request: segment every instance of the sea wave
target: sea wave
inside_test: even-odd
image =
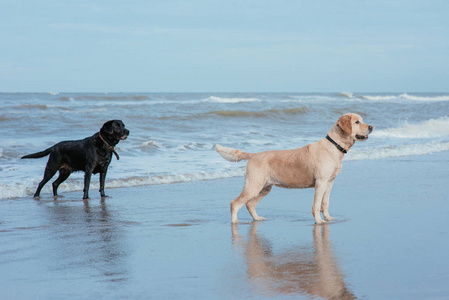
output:
[[[21,105],[20,106],[20,107],[28,109],[33,109],[46,110],[50,107],[49,105],[33,104],[23,104]]]
[[[424,155],[446,151],[449,151],[449,142],[428,142],[430,143],[415,144],[388,146],[377,147],[365,149],[360,149],[356,151],[349,152],[345,160],[369,160],[390,158],[411,156]]]
[[[363,95],[359,97],[367,100],[377,101],[381,101],[392,100],[398,99],[398,96],[390,95],[381,95],[373,96],[367,95]]]
[[[275,117],[283,115],[289,115],[306,114],[311,110],[306,106],[294,108],[284,109],[272,109],[260,111],[254,111],[232,110],[226,110],[212,111],[205,113],[198,114],[196,117],[201,118],[207,117],[216,116],[231,118],[243,118],[247,117],[264,118]]]
[[[239,167],[232,170],[211,172],[184,173],[180,174],[155,174],[147,176],[136,176],[127,178],[107,180],[106,183],[106,189],[113,188],[133,187],[137,186],[154,185],[168,184],[186,182],[210,180],[235,177],[244,176],[244,167]],[[0,183],[0,199],[7,199],[31,196],[35,191],[40,179],[35,178],[7,184]],[[60,185],[58,190],[59,194],[70,192],[82,191],[84,186],[83,179],[77,180],[69,180]],[[51,185],[45,185],[41,193],[41,197],[52,197]],[[92,192],[99,189],[99,182],[91,182],[90,189]]]
[[[259,99],[255,98],[238,98],[240,97],[233,98],[219,97],[213,96],[211,96],[204,100],[204,102],[229,103],[233,103],[250,102],[256,102],[260,101]]]
[[[183,151],[190,150],[195,150],[193,151],[200,150],[209,150],[213,148],[213,144],[209,143],[204,143],[193,142],[181,145],[180,145],[175,149]]]
[[[138,148],[143,149],[143,150],[147,149],[166,150],[170,149],[183,151],[190,150],[196,151],[199,150],[209,150],[213,149],[214,144],[210,143],[192,142],[187,142],[182,144],[176,145],[170,145],[165,143],[153,141],[154,140],[149,140],[151,141],[146,141],[141,143]]]
[[[431,119],[417,124],[410,124],[406,121],[404,125],[396,128],[390,128],[382,130],[373,131],[372,136],[380,137],[395,138],[431,138],[449,136],[449,117],[444,117],[439,118],[435,119]]]
[[[339,94],[339,96],[347,98],[353,98],[354,96],[354,94],[350,92],[343,92]]]
[[[414,95],[402,94],[398,97],[405,99],[417,101],[449,101],[449,95],[430,96],[420,96]]]
[[[168,146],[164,144],[156,142],[151,140],[151,141],[142,142],[140,145],[140,148],[147,149],[164,149],[168,148]]]
[[[120,100],[118,101],[125,100],[151,100],[151,97],[149,95],[133,94],[81,94],[77,95],[71,95],[70,97],[64,96],[59,97],[60,100],[65,101],[72,99],[75,100],[92,100],[96,101],[101,100],[115,101]]]
[[[362,95],[359,97],[366,100],[377,101],[399,100],[405,100],[427,102],[449,101],[449,95],[438,95],[426,96],[412,95],[405,93],[398,95]]]

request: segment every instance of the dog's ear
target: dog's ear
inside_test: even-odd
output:
[[[352,135],[352,122],[351,124],[352,117],[349,115],[342,115],[337,122],[337,126],[341,128],[343,131],[349,135]]]
[[[101,131],[103,131],[107,133],[108,134],[113,134],[114,130],[113,125],[113,121],[109,121],[105,123],[104,124],[101,129]]]

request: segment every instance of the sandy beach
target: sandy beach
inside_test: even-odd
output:
[[[71,192],[56,200],[48,194],[35,201],[32,197],[0,200],[0,298],[7,300],[36,299],[321,299],[447,299],[449,292],[449,261],[446,256],[449,251],[447,186],[449,177],[449,151],[436,154],[389,159],[345,162],[332,190],[330,212],[337,220],[327,225],[315,226],[311,214],[313,190],[289,190],[276,188],[258,205],[258,211],[267,221],[253,222],[245,208],[239,212],[240,224],[232,226],[230,221],[229,202],[241,192],[243,177],[207,181],[128,188],[106,189],[109,196],[104,202],[93,192],[89,201],[82,201],[82,192]]]

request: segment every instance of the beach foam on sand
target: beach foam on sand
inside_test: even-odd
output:
[[[311,213],[313,190],[291,190],[276,188],[258,205],[258,212],[267,221],[253,222],[245,207],[239,211],[239,225],[231,226],[229,202],[239,195],[243,186],[243,178],[237,178],[106,190],[110,197],[103,201],[96,197],[83,202],[81,192],[68,193],[56,200],[48,194],[37,200],[27,198],[0,200],[0,299],[254,299],[307,299],[311,298],[338,299],[446,299],[449,292],[449,260],[448,215],[449,151],[436,154],[392,159],[344,162],[342,172],[337,178],[331,194],[330,213],[337,220],[324,226],[315,226]]]

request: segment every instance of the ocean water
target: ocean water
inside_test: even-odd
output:
[[[449,150],[449,94],[430,93],[426,94],[361,94],[343,93],[321,94],[281,93],[46,93],[0,93],[0,199],[31,196],[42,178],[47,158],[20,160],[21,156],[43,150],[60,141],[82,139],[99,131],[103,123],[112,119],[121,119],[130,131],[130,137],[116,146],[121,160],[113,158],[107,175],[106,188],[162,184],[243,176],[246,163],[230,163],[221,158],[213,149],[216,143],[250,152],[277,149],[290,149],[300,147],[324,137],[333,124],[342,113],[352,112],[360,114],[366,123],[374,126],[374,131],[366,142],[358,142],[345,157],[345,161],[358,160],[370,160],[430,154]],[[83,172],[73,174],[59,189],[60,193],[83,190]],[[98,188],[98,175],[94,175],[91,185],[91,197],[100,197],[95,192]],[[51,185],[49,182],[42,191],[42,195],[51,194]]]

